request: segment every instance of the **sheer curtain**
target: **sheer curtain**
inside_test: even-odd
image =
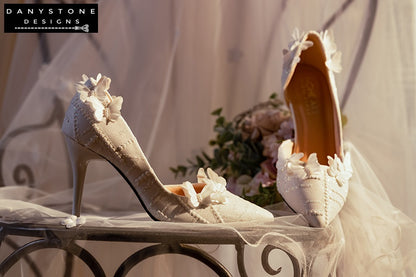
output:
[[[1,160],[3,185],[9,187],[20,182],[54,196],[46,201],[67,212],[71,204],[69,166],[60,130],[60,116],[74,93],[73,84],[79,81],[82,74],[94,76],[99,72],[112,78],[111,93],[125,97],[122,113],[138,140],[155,171],[164,183],[177,183],[183,180],[175,178],[168,168],[184,162],[202,149],[209,151],[208,142],[213,135],[212,127],[214,122],[210,112],[221,106],[228,119],[266,98],[273,92],[281,93],[282,49],[286,48],[295,27],[305,31],[329,28],[333,30],[338,48],[343,54],[343,70],[336,78],[343,111],[348,119],[344,135],[362,166],[358,169],[369,190],[380,197],[390,209],[389,200],[411,218],[416,219],[416,189],[414,173],[416,152],[415,109],[415,6],[412,0],[355,1],[351,0],[271,1],[142,1],[99,1],[99,34],[73,34],[67,39],[48,34],[49,41],[62,39],[62,45],[47,65],[24,71],[10,71],[1,113],[11,120],[0,122],[6,131],[2,141],[6,147]],[[109,210],[141,210],[139,203],[121,178],[106,164],[97,162],[92,164],[87,176],[85,203],[93,211],[105,204]],[[40,53],[35,51],[23,60],[19,53],[26,54],[38,46],[36,41],[28,42],[33,34],[18,34],[11,68],[18,68],[22,63],[39,64]],[[12,88],[16,88],[30,82],[32,87],[17,92]],[[32,132],[16,134],[16,130],[31,126]],[[46,128],[32,128],[48,121],[53,122]],[[45,204],[43,195],[34,203]],[[347,276],[348,268],[338,274]]]

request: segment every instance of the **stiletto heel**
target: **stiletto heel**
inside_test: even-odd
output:
[[[117,170],[130,186],[146,211],[152,219],[167,221],[213,223],[252,221],[273,221],[273,216],[270,212],[247,201],[233,194],[226,190],[226,180],[208,168],[206,175],[203,169],[198,170],[198,184],[193,184],[186,182],[180,185],[174,185],[164,186],[157,177],[152,169],[133,134],[121,115],[122,97],[111,96],[108,91],[111,80],[99,74],[96,80],[83,75],[83,81],[76,85],[77,92],[71,101],[64,119],[62,130],[65,135],[70,156],[74,179],[74,191],[73,216],[63,223],[68,227],[72,227],[80,223],[79,219],[83,185],[88,162],[93,159],[105,159]]]
[[[66,136],[64,136],[68,151],[73,175],[73,201],[72,214],[78,217],[80,216],[82,195],[87,167],[90,160],[98,159],[102,159],[101,157],[84,147],[79,144],[70,138]]]
[[[335,217],[344,205],[348,192],[348,182],[352,174],[349,153],[344,153],[343,149],[341,116],[333,72],[341,71],[340,62],[341,54],[336,51],[336,46],[330,33],[326,31],[322,33],[311,31],[302,35],[295,31],[294,38],[285,54],[285,60],[282,77],[283,89],[286,102],[291,110],[295,125],[295,137],[294,142],[289,140],[282,143],[279,149],[277,167],[277,186],[280,193],[291,208],[297,212],[303,214],[311,226],[318,227],[326,227]]]

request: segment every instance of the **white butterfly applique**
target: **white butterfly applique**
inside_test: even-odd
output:
[[[186,182],[182,184],[182,188],[186,197],[188,198],[188,204],[192,207],[196,208],[201,204],[205,205],[214,204],[224,204],[228,202],[226,195],[226,180],[222,177],[217,175],[212,169],[208,168],[207,170],[208,176],[205,174],[204,169],[200,168],[197,174],[198,183],[204,183],[205,185],[200,193],[196,193],[194,186],[190,182]]]
[[[89,105],[89,106],[93,112],[94,119],[98,122],[101,122],[105,117],[107,122],[113,122],[119,118],[121,114],[120,110],[121,110],[123,99],[121,96],[113,96],[107,91],[110,87],[111,79],[105,76],[101,76],[101,74],[97,75],[97,80],[92,79],[94,78],[89,78],[83,75],[83,79],[87,79],[84,84],[91,84],[89,96],[85,99],[85,103]]]
[[[106,106],[104,110],[104,116],[107,120],[108,123],[108,121],[113,122],[119,118],[121,114],[120,110],[121,110],[123,99],[121,96],[116,96],[118,97],[112,97],[112,98],[111,102],[107,105]]]
[[[84,74],[82,76],[82,80],[84,84],[87,88],[92,89],[96,86],[98,82],[102,77],[101,73],[98,73],[96,79],[95,79]]]

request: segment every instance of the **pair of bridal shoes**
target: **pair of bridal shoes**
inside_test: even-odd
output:
[[[198,183],[186,182],[180,185],[163,185],[153,171],[133,134],[120,113],[123,98],[113,96],[108,92],[111,80],[99,74],[96,79],[84,75],[82,81],[76,85],[77,91],[71,102],[66,114],[62,128],[69,152],[73,173],[74,198],[73,203],[73,216],[63,222],[68,228],[82,223],[80,216],[83,185],[88,162],[95,159],[105,159],[117,170],[130,186],[151,218],[155,220],[182,222],[218,223],[258,221],[273,221],[273,215],[268,211],[242,199],[226,190],[226,180],[208,168],[207,174],[201,169],[197,172]],[[318,33],[311,31],[301,35],[297,32],[285,53],[282,80],[285,100],[291,111],[295,126],[295,141],[287,140],[282,143],[278,152],[278,160],[276,165],[278,172],[276,181],[278,190],[290,208],[303,215],[312,227],[327,227],[342,209],[347,197],[349,182],[352,172],[350,157],[349,153],[343,150],[341,115],[337,97],[337,92],[333,73],[341,70],[339,53],[329,32]]]
[[[300,35],[295,29],[294,39],[289,45],[289,49],[284,51],[284,63],[282,77],[282,81],[285,100],[292,113],[295,129],[295,136],[293,141],[289,140],[283,142],[278,150],[277,173],[277,184],[278,190],[290,208],[304,216],[312,227],[327,227],[343,207],[347,197],[350,178],[352,174],[350,155],[343,150],[341,115],[338,102],[337,93],[333,72],[338,73],[341,69],[340,63],[341,53],[337,51],[331,33],[327,31],[320,33],[313,31]]]
[[[224,223],[250,221],[273,221],[274,217],[271,213],[227,191],[225,179],[219,176],[213,171],[208,168],[207,173],[201,168],[197,175],[198,183],[186,182],[180,185],[163,185],[154,172],[141,149],[135,137],[120,113],[123,98],[110,95],[109,90],[111,80],[99,74],[96,79],[83,75],[83,80],[76,85],[76,93],[72,99],[65,116],[62,128],[67,145],[73,172],[73,216],[63,222],[68,228],[83,223],[80,217],[83,186],[88,162],[95,159],[103,159],[107,161],[117,170],[130,186],[148,214],[153,220],[183,222],[216,223]]]

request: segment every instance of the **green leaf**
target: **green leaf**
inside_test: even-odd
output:
[[[186,166],[180,165],[176,168],[170,167],[169,169],[175,174],[175,178],[177,178],[179,176],[183,176],[183,177],[187,174],[188,168]]]
[[[217,118],[216,123],[217,126],[223,126],[225,121],[225,118],[222,116],[221,116]]]
[[[211,115],[221,116],[220,115],[222,111],[222,108],[219,108],[217,109],[212,112],[211,111]]]
[[[206,152],[202,151],[202,154],[205,159],[210,163],[212,160],[212,159]]]
[[[205,166],[205,163],[201,157],[197,155],[196,158],[197,162],[197,166],[200,168]]]

